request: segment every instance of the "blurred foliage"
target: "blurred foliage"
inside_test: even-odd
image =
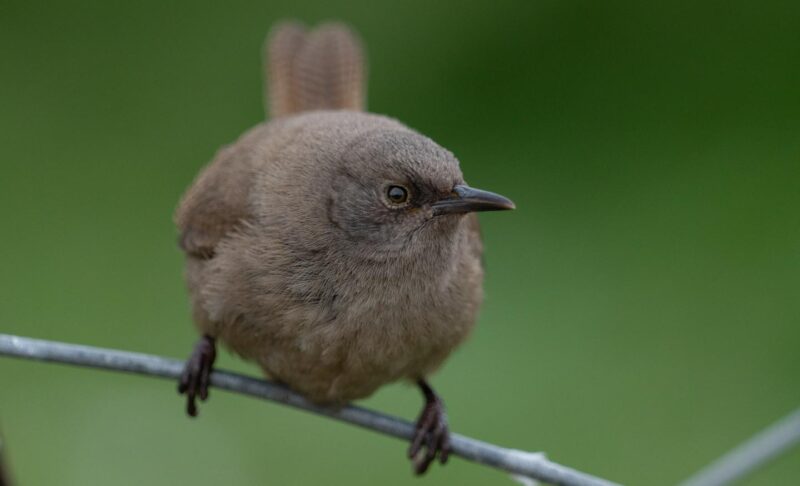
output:
[[[260,47],[269,25],[285,16],[315,22],[336,17],[357,27],[370,50],[370,110],[399,118],[457,153],[470,183],[511,196],[519,210],[482,217],[487,249],[487,299],[477,331],[433,381],[448,402],[452,425],[459,432],[504,445],[547,452],[554,460],[628,484],[673,484],[800,404],[800,4],[794,2],[493,1],[489,2],[244,1],[210,2],[31,2],[1,0],[0,5],[0,255],[0,332],[184,357],[194,341],[171,214],[183,190],[219,147],[262,119]],[[423,484],[411,476],[403,443],[270,404],[215,391],[197,421],[186,419],[172,383],[0,358],[0,424],[8,444],[10,462],[20,485],[257,484]],[[511,484],[495,471],[456,460],[423,479],[424,484]],[[412,419],[422,402],[415,389],[394,384],[365,404]],[[746,480],[747,485],[796,483],[800,477],[800,449]],[[219,365],[256,374],[254,367],[224,354]]]

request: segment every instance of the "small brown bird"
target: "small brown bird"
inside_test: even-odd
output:
[[[466,186],[454,154],[391,118],[365,113],[365,65],[359,40],[346,26],[330,22],[310,31],[296,23],[286,23],[274,28],[266,43],[267,101],[273,120],[256,126],[231,145],[223,148],[197,178],[180,202],[175,218],[186,259],[186,276],[191,296],[194,320],[202,336],[188,361],[178,389],[187,396],[187,414],[196,415],[196,398],[206,400],[217,339],[243,358],[257,362],[266,374],[318,403],[337,405],[368,396],[383,384],[405,379],[416,381],[426,399],[409,452],[418,473],[423,473],[437,456],[443,464],[449,453],[449,434],[443,402],[425,380],[467,336],[475,322],[482,295],[481,243],[475,211],[510,210],[515,205],[505,197]]]

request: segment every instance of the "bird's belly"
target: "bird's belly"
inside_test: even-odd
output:
[[[342,403],[368,396],[382,385],[405,378],[413,379],[422,377],[436,369],[453,349],[466,337],[475,320],[474,312],[444,312],[430,307],[424,312],[399,306],[378,304],[373,308],[353,309],[341,313],[331,320],[316,323],[302,322],[279,326],[303,331],[283,336],[272,334],[257,343],[250,341],[241,348],[233,343],[229,343],[235,351],[259,363],[267,374],[319,403]]]

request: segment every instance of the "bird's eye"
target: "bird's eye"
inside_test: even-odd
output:
[[[405,187],[397,185],[389,185],[386,191],[386,196],[389,202],[396,205],[404,204],[408,201],[409,195],[408,191]]]

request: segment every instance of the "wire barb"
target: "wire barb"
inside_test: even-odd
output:
[[[182,374],[183,362],[177,360],[152,355],[43,340],[4,334],[0,334],[0,355],[50,362],[55,362],[100,369],[125,372],[176,380]],[[368,429],[393,437],[409,440],[414,436],[414,425],[404,420],[360,407],[351,405],[335,410],[316,405],[284,386],[267,381],[225,371],[215,370],[211,376],[211,385],[217,388],[279,403]],[[561,486],[619,486],[614,483],[550,461],[544,455],[526,454],[460,435],[451,434],[451,453],[470,461],[503,470],[513,474]]]

